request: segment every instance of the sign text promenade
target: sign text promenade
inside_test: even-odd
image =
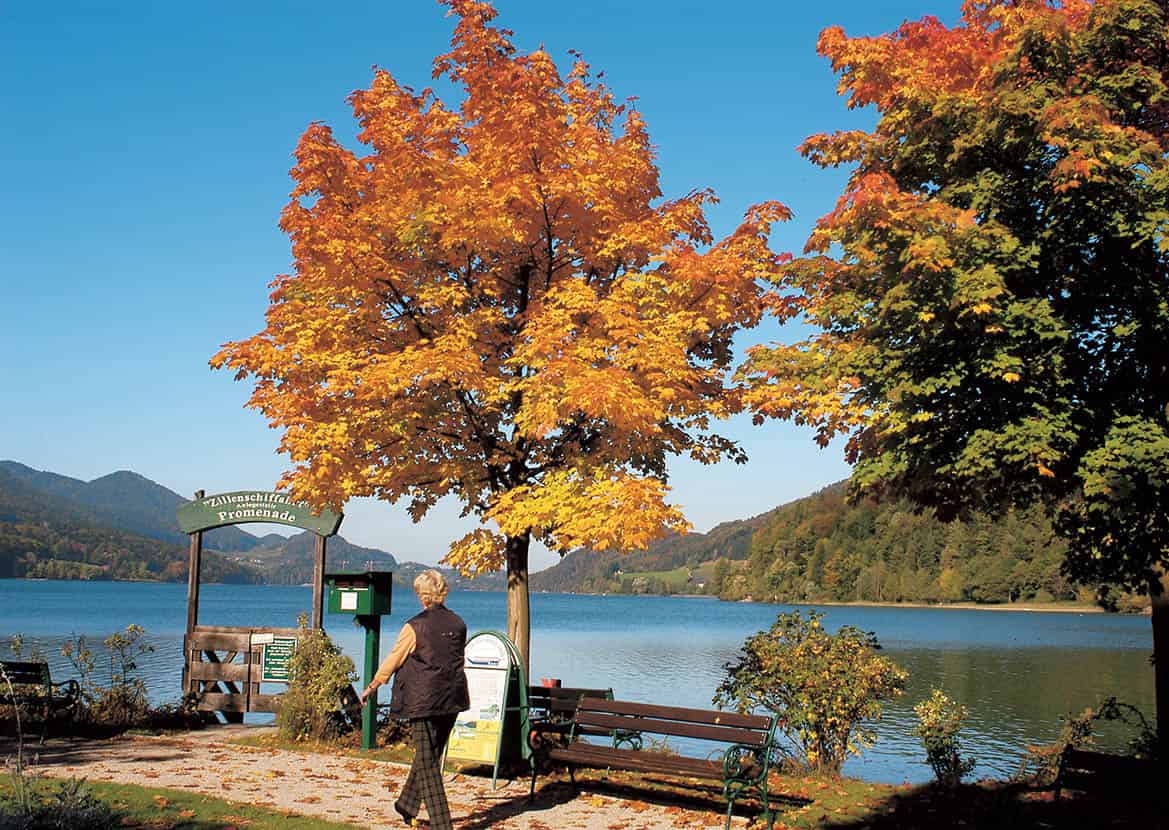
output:
[[[271,491],[240,491],[212,495],[179,505],[177,512],[180,529],[186,534],[228,525],[255,522],[285,524],[326,536],[335,535],[342,519],[341,514],[326,510],[315,513],[308,504],[293,501],[287,493]]]

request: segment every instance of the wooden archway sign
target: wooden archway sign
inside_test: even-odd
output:
[[[198,623],[203,532],[214,528],[249,523],[276,523],[300,528],[316,534],[312,591],[311,628],[322,629],[326,538],[337,533],[344,515],[327,510],[315,511],[307,504],[293,501],[287,493],[254,490],[229,492],[208,496],[202,490],[195,492],[195,500],[178,506],[177,515],[180,529],[190,535],[187,622],[184,646],[183,696],[193,698],[199,710],[220,712],[228,722],[242,722],[244,712],[277,712],[281,695],[260,695],[260,683],[274,681],[268,654],[274,645],[294,641],[300,630],[294,628],[205,626]]]

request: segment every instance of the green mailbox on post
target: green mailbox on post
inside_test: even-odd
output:
[[[356,616],[383,615],[391,613],[392,573],[367,571],[362,573],[339,573],[325,574],[329,586],[328,607],[329,613],[338,614],[350,613]]]
[[[391,613],[392,597],[392,572],[367,572],[326,574],[325,578],[328,585],[328,612],[334,614],[351,614],[365,630],[364,682],[367,687],[372,681],[379,665],[381,615]],[[376,701],[372,696],[362,710],[362,748],[368,750],[374,747],[376,724]]]

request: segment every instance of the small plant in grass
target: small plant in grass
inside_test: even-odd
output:
[[[966,707],[951,699],[938,689],[933,689],[930,698],[919,703],[914,708],[918,721],[914,731],[922,741],[927,755],[927,760],[938,782],[946,786],[957,786],[963,777],[973,771],[976,762],[971,758],[962,758],[959,734],[968,713]]]
[[[806,766],[814,772],[838,775],[845,759],[875,741],[875,735],[863,723],[881,718],[883,700],[902,695],[908,674],[892,661],[876,653],[879,648],[876,636],[845,625],[832,635],[822,626],[822,615],[814,611],[805,616],[799,612],[780,614],[770,628],[746,639],[739,662],[726,664],[727,677],[718,688],[713,702],[721,708],[732,707],[743,713],[764,709],[776,714],[779,728],[797,747]]]
[[[344,720],[339,713],[343,690],[352,685],[357,676],[352,659],[342,654],[339,648],[324,631],[308,628],[306,616],[301,615],[297,647],[291,660],[288,690],[284,696],[277,721],[281,736],[290,741],[329,740],[337,737],[344,728]]]

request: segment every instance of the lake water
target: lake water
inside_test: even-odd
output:
[[[876,746],[844,766],[847,774],[881,782],[923,781],[931,777],[913,730],[913,705],[938,686],[967,706],[971,714],[964,737],[966,751],[978,759],[977,777],[1007,777],[1016,770],[1028,744],[1051,743],[1059,733],[1060,718],[1112,694],[1152,715],[1151,629],[1147,618],[1091,614],[971,611],[948,609],[825,607],[827,626],[848,624],[876,633],[886,653],[911,673],[907,695],[887,706]],[[613,687],[617,698],[710,708],[711,697],[746,636],[769,626],[786,606],[720,602],[715,599],[541,594],[532,595],[532,678],[557,677],[567,686]],[[133,622],[144,627],[157,650],[142,661],[142,672],[156,701],[177,700],[180,694],[181,644],[186,618],[186,586],[177,584],[0,580],[0,647],[18,632],[49,654],[56,673],[67,675],[69,667],[57,656],[62,642],[73,634],[84,634],[94,643]],[[207,585],[202,588],[200,624],[290,626],[310,604],[310,590],[304,587]],[[446,604],[465,618],[470,631],[506,629],[505,594],[492,592],[455,592]],[[326,629],[360,666],[364,634],[343,616],[327,616]],[[414,595],[398,590],[394,614],[383,619],[383,651],[388,651],[402,622],[418,611]],[[1109,731],[1105,744],[1121,745],[1125,732]],[[711,748],[697,743],[682,750],[702,756]]]

